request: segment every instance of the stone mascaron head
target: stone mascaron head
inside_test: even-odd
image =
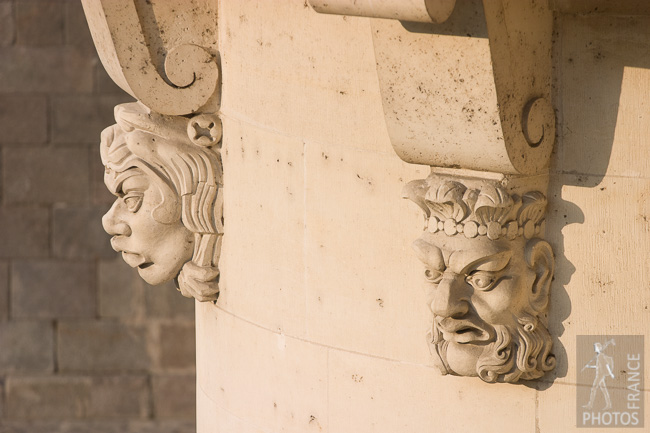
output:
[[[188,118],[164,116],[149,111],[139,103],[119,104],[114,111],[117,124],[103,130],[101,141],[101,159],[105,167],[104,180],[107,187],[117,198],[102,220],[104,229],[112,236],[111,246],[121,254],[126,263],[135,268],[144,280],[155,285],[174,279],[183,295],[203,301],[216,299],[218,291],[218,258],[223,231],[222,216],[221,166],[219,154],[212,149],[194,144],[188,135]]]
[[[413,181],[406,186],[405,195],[417,203],[425,212],[428,221],[427,229],[414,245],[417,254],[426,266],[425,276],[429,283],[429,303],[433,317],[428,339],[435,363],[444,374],[479,377],[486,382],[514,382],[539,378],[555,367],[555,357],[551,353],[552,340],[547,328],[549,293],[554,270],[554,257],[550,245],[543,240],[546,199],[541,192],[529,192],[520,197],[510,194],[497,182],[482,182],[478,188],[468,188],[462,184],[433,175],[425,180]]]

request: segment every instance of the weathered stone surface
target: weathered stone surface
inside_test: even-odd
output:
[[[7,1],[2,1],[0,4],[0,47],[10,45],[14,42],[15,36],[15,23],[13,11],[13,2]]]
[[[376,63],[368,20],[355,18],[344,20],[340,17],[329,17],[316,14],[299,1],[283,3],[282,13],[278,9],[278,5],[266,2],[253,9],[243,2],[223,4],[220,9],[220,29],[228,29],[219,41],[224,73],[230,77],[228,85],[237,92],[224,91],[222,104],[239,118],[252,119],[266,130],[292,132],[286,136],[299,137],[307,145],[311,143],[346,144],[352,147],[384,152],[393,152],[387,134],[377,79]],[[270,25],[267,20],[269,15],[297,17],[281,21],[282,32],[294,37],[273,39],[264,29]],[[254,71],[254,74],[241,74],[234,71]],[[286,102],[285,95],[291,95],[291,103]],[[276,106],[277,110],[267,110],[268,105]],[[239,22],[238,16],[245,16],[246,20]]]
[[[195,418],[196,412],[196,385],[194,375],[158,375],[152,377],[152,393],[154,412],[154,417],[161,419],[171,418],[172,419],[184,419],[191,420]]]
[[[88,150],[81,148],[6,148],[3,155],[3,190],[6,203],[36,203],[49,204],[58,202],[79,203],[88,201],[88,185],[89,181],[88,162]]]
[[[145,371],[151,366],[150,356],[147,350],[147,337],[146,330],[143,326],[104,321],[76,322],[60,322],[57,331],[57,355],[59,370],[64,371],[122,371],[126,372]]]
[[[281,427],[287,432],[306,433],[349,431],[328,429],[328,401],[327,396],[328,356],[329,348],[289,337],[263,328],[224,312],[207,303],[197,303],[197,340],[203,342],[197,346],[197,377],[201,380],[198,387],[205,392],[214,404],[249,424],[255,425],[262,431],[275,431]],[[198,425],[213,425],[213,422],[199,420],[204,416],[208,418],[208,412],[200,411]],[[313,418],[319,422],[309,422]]]
[[[110,260],[101,260],[98,265],[99,313],[101,317],[113,317],[132,318],[144,316],[144,289],[145,283],[140,279],[135,270],[131,268],[119,257],[117,253],[113,252],[114,259]]]
[[[223,251],[228,251],[221,260],[223,266],[232,270],[222,276],[220,283],[241,289],[236,292],[224,290],[219,299],[220,306],[263,326],[293,335],[305,329],[305,294],[304,279],[307,274],[304,236],[306,211],[302,190],[305,186],[305,171],[304,161],[310,148],[305,148],[300,140],[287,135],[279,135],[262,128],[247,128],[246,123],[226,118],[224,122],[224,142],[229,143],[228,152],[224,156],[224,165],[230,168],[224,173],[225,185],[236,184],[244,199],[232,202],[224,208],[225,218],[231,228],[239,234],[235,243],[233,238],[225,237]],[[282,178],[283,182],[261,188],[257,180],[276,177]],[[260,238],[274,245],[273,254],[258,246]],[[329,190],[345,194],[349,189],[332,188]],[[274,147],[266,146],[267,142],[274,142]],[[259,284],[262,279],[268,283]],[[249,278],[252,274],[259,278]]]
[[[25,419],[33,420],[113,418],[124,420],[131,419],[146,419],[150,412],[150,400],[146,388],[147,379],[142,376],[112,376],[102,377],[80,376],[27,376],[25,377],[9,377],[6,382],[6,405],[7,417],[12,420]]]
[[[0,47],[0,56],[3,60],[0,64],[0,92],[12,92],[19,88],[21,92],[50,92],[54,93],[81,92],[91,92],[93,88],[93,76],[94,68],[98,61],[95,57],[86,56],[76,48],[67,46],[57,50],[46,47],[19,47]]]
[[[167,115],[183,115],[193,113],[207,106],[207,112],[215,113],[216,98],[212,98],[218,90],[219,68],[216,61],[216,17],[217,2],[208,1],[185,0],[182,5],[168,2],[148,3],[147,7],[130,4],[83,2],[88,22],[95,39],[105,41],[96,47],[100,55],[109,65],[107,69],[114,78],[119,77],[120,84],[152,111]]]
[[[9,421],[0,423],[3,433],[117,433],[187,433],[196,431],[196,427],[194,422],[186,421],[164,421],[160,422],[152,421],[69,421],[43,422]]]
[[[96,299],[93,264],[86,262],[70,262],[54,260],[37,260],[33,261],[17,261],[12,264],[11,271],[11,316],[17,318],[61,318],[92,317],[96,316]]]
[[[211,417],[201,417],[197,419],[197,431],[202,432],[221,431],[228,432],[251,433],[264,433],[264,430],[244,421],[240,418],[228,412],[220,407],[205,394],[200,387],[197,391],[197,413],[208,413],[212,415]]]
[[[22,321],[0,322],[0,347],[4,349],[0,351],[0,373],[29,372],[52,372],[54,367],[54,331],[52,322]]]
[[[15,10],[17,34],[16,43],[22,45],[55,45],[63,43],[64,23],[64,17],[62,5],[59,1],[51,1],[47,2],[35,0],[22,0],[15,3]]]
[[[160,329],[160,368],[167,370],[193,370],[195,367],[195,351],[196,343],[194,322],[182,323],[161,324]]]
[[[363,1],[331,0],[327,1],[321,0],[309,0],[308,2],[315,11],[321,13],[340,15],[390,19],[410,22],[431,23],[442,23],[446,21],[454,9],[455,1],[440,1],[435,3],[435,8],[430,8],[428,3],[423,0],[410,2],[405,3],[399,0],[384,0],[380,2],[368,1]]]
[[[6,144],[19,143],[34,143],[39,144],[46,141],[48,132],[47,97],[40,95],[20,95],[14,94],[4,95],[0,94],[0,130],[3,132],[0,135],[0,143]],[[0,3],[0,8],[4,3]]]
[[[53,254],[58,258],[74,259],[93,258],[114,258],[115,253],[110,246],[110,238],[104,231],[101,225],[101,218],[105,211],[100,208],[55,207],[53,211]]]
[[[115,418],[119,419],[140,418],[149,418],[151,409],[150,396],[148,389],[148,378],[140,376],[118,376],[105,378],[93,377],[93,388],[91,391],[89,418]]]
[[[437,369],[422,365],[398,362],[355,354],[346,351],[332,350],[329,354],[328,363],[329,367],[328,384],[330,406],[328,419],[330,431],[371,431],[379,433],[407,432],[411,433],[428,431],[435,425],[442,432],[469,432],[500,433],[535,432],[535,390],[525,387],[498,388],[475,379],[468,380],[440,375]],[[473,416],[460,416],[457,410],[440,410],[444,408],[461,408],[465,411],[472,412]],[[493,403],[498,398],[499,404]],[[399,406],[400,412],[394,411]]]
[[[0,261],[0,321],[8,320],[9,315],[9,266],[8,262],[4,261]]]
[[[650,108],[641,97],[650,86],[650,69],[645,61],[638,63],[650,45],[646,26],[650,20],[646,17],[639,19],[630,17],[590,16],[563,19],[561,31],[568,36],[560,40],[558,50],[561,54],[562,70],[559,96],[567,105],[562,114],[562,134],[566,144],[558,146],[556,170],[563,173],[582,174],[596,176],[647,177],[650,172],[650,150],[646,144],[650,131],[648,122],[638,120],[649,118]]]
[[[52,104],[53,109],[52,130],[52,142],[57,143],[80,143],[95,147],[99,141],[102,130],[114,123],[113,112],[115,106],[127,100],[124,95],[77,95],[71,96],[54,97]]]
[[[5,258],[34,258],[43,257],[48,256],[50,231],[49,224],[49,213],[47,209],[30,207],[13,207],[0,209],[0,243],[0,257]]]

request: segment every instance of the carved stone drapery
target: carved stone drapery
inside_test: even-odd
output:
[[[216,2],[187,1],[171,2],[140,0],[82,0],[83,6],[99,56],[106,70],[118,86],[137,99],[138,103],[118,105],[115,109],[115,124],[102,133],[101,153],[107,187],[118,198],[103,219],[104,229],[113,236],[110,244],[148,283],[157,284],[174,279],[182,295],[202,301],[216,300],[219,290],[218,263],[223,233],[223,182],[220,149],[222,131],[219,117],[220,89],[216,26]]]
[[[408,183],[404,196],[416,202],[425,213],[426,228],[414,245],[418,257],[424,262],[430,295],[431,329],[428,337],[434,360],[443,373],[478,377],[488,382],[513,382],[538,378],[555,367],[546,320],[554,260],[551,246],[543,240],[548,166],[555,139],[555,115],[551,102],[551,53],[553,14],[547,2],[492,0],[458,2],[442,0],[359,2],[351,0],[326,1],[309,0],[316,12],[346,14],[395,20],[371,20],[371,26],[386,123],[393,148],[405,162],[432,166],[429,178]]]

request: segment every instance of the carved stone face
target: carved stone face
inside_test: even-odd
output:
[[[148,170],[138,167],[132,167],[122,172],[107,170],[105,174],[105,183],[108,188],[117,198],[112,206],[102,219],[104,229],[112,236],[111,245],[116,251],[121,252],[125,262],[138,270],[141,277],[147,282],[154,285],[168,281],[176,277],[185,263],[192,258],[194,238],[193,233],[182,224],[179,209],[179,198],[160,177]]]
[[[447,236],[443,233],[426,233],[416,243],[416,248],[426,265],[426,278],[431,283],[430,304],[433,315],[431,335],[432,349],[442,363],[443,372],[466,376],[478,376],[489,382],[500,380],[511,382],[540,376],[552,367],[546,368],[551,342],[544,325],[539,321],[537,312],[545,310],[548,300],[548,288],[552,274],[552,253],[547,243],[539,240],[528,241],[521,237],[511,240],[491,240],[485,236],[469,239],[464,236]],[[537,246],[531,255],[526,252],[529,241]],[[532,258],[533,264],[527,263],[527,256]]]
[[[115,106],[115,124],[102,131],[100,147],[101,160],[105,168],[104,180],[107,187],[118,198],[103,219],[103,227],[112,237],[111,244],[115,250],[121,252],[126,263],[137,269],[141,277],[149,283],[155,285],[174,279],[181,294],[204,302],[216,300],[219,292],[218,280],[219,276],[218,262],[223,232],[223,201],[221,160],[217,145],[221,134],[219,118],[211,114],[200,114],[189,119],[182,116],[165,116],[148,110],[138,102]]]

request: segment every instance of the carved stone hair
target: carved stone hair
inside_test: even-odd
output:
[[[180,218],[184,226],[195,234],[194,252],[191,262],[186,262],[176,280],[180,290],[186,296],[197,291],[206,295],[218,293],[217,268],[223,231],[222,208],[222,178],[220,152],[193,143],[187,133],[189,119],[178,116],[171,117],[149,112],[139,103],[117,105],[114,112],[117,124],[103,130],[100,150],[102,162],[106,168],[106,175],[113,175],[135,167],[144,168],[159,177],[178,197],[177,213],[170,216],[153,211],[152,217],[162,223],[169,223]]]
[[[511,240],[518,236],[523,236],[527,239],[534,238],[544,232],[544,219],[547,202],[546,197],[540,191],[531,191],[522,196],[510,195],[502,186],[485,182],[478,189],[469,188],[457,182],[430,177],[426,179],[413,181],[406,185],[404,195],[422,208],[427,218],[427,229],[433,233],[443,230],[449,237],[461,233],[470,238],[486,235],[492,241],[504,236]]]

